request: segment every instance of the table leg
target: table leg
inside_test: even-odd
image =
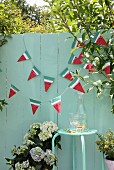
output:
[[[75,170],[75,137],[73,135],[72,140],[72,150],[73,156],[72,154],[73,158],[72,156],[73,164],[73,170]]]
[[[59,134],[57,133],[53,136],[52,141],[52,153],[55,154],[55,148],[54,143],[57,136],[59,136]],[[55,169],[55,166],[53,166],[53,170]]]
[[[81,135],[81,139],[82,151],[82,162],[83,170],[86,170],[86,163],[85,150],[85,142],[84,137],[85,136]]]
[[[102,156],[102,170],[105,170],[104,165],[104,153]]]

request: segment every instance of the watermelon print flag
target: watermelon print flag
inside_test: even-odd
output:
[[[85,44],[84,43],[80,41],[75,39],[72,45],[72,48],[80,47],[81,48],[85,46]]]
[[[19,62],[31,59],[31,57],[27,50],[21,55],[21,56],[18,60],[17,62]]]
[[[51,105],[55,108],[59,115],[61,112],[61,96],[59,96],[57,97],[52,99],[51,101]]]
[[[100,34],[100,33],[97,32],[93,40],[91,41],[93,42],[100,45],[108,46],[107,42],[105,40]]]
[[[9,95],[8,99],[9,98],[10,98],[16,94],[19,90],[20,89],[18,89],[13,85],[11,85]]]
[[[65,78],[71,81],[73,80],[73,76],[72,75],[68,69],[69,68],[65,68],[60,75]]]
[[[35,77],[39,75],[40,73],[40,71],[34,66],[28,78],[28,80],[30,80]]]
[[[79,79],[75,78],[69,85],[68,87],[69,87],[75,90],[79,91],[83,93],[85,93],[85,92],[81,84]]]
[[[54,78],[46,76],[44,76],[44,83],[45,91],[47,92],[54,81]]]
[[[102,68],[102,69],[107,75],[110,74],[110,63],[109,62],[105,64]]]
[[[82,53],[80,53],[79,57],[76,57],[73,53],[71,56],[68,62],[68,64],[82,64],[82,61],[81,60],[83,57]]]
[[[35,113],[39,107],[41,103],[41,102],[36,100],[30,99],[31,109],[32,107],[32,113],[35,114]]]
[[[92,63],[88,62],[88,63],[83,65],[83,68],[88,70],[90,72],[95,72],[96,70],[97,69],[93,67],[94,65]]]

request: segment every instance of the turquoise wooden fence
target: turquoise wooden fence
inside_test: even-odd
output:
[[[48,121],[52,120],[58,124],[59,128],[67,128],[69,124],[69,113],[75,113],[77,108],[77,93],[74,89],[67,88],[69,84],[69,80],[65,79],[60,76],[60,74],[67,66],[71,70],[75,71],[76,68],[81,67],[78,65],[68,65],[68,61],[70,56],[70,52],[73,39],[66,39],[71,35],[67,33],[57,34],[40,34],[30,33],[32,34],[17,35],[13,35],[12,39],[9,39],[7,44],[0,48],[0,59],[2,63],[0,63],[0,68],[3,70],[0,74],[0,98],[6,98],[8,105],[0,114],[0,170],[9,170],[4,157],[11,157],[11,149],[14,145],[18,146],[22,144],[24,135],[28,130],[31,124],[35,122],[39,122]],[[108,98],[106,94],[100,99],[96,98],[95,91],[94,91],[84,95],[84,101],[86,108],[88,123],[88,127],[91,129],[96,129],[100,132],[105,132],[109,128],[114,129],[114,116],[110,112],[111,101]],[[97,137],[96,135],[92,135],[85,138],[86,142],[86,148],[87,170],[101,170],[101,154],[96,150],[95,141]],[[58,170],[72,170],[72,153],[71,149],[72,145],[71,138],[62,135],[62,151],[58,151]],[[80,138],[76,137],[76,170],[82,170],[81,155]],[[61,115],[58,115],[55,109],[51,105],[49,101],[53,98],[58,96],[61,95],[62,99],[62,106]],[[48,92],[44,92],[43,76],[48,76],[53,77],[56,79]],[[29,98],[35,99],[41,101],[41,105],[34,116],[32,113]],[[37,77],[29,81],[27,79],[31,70],[34,64],[40,71],[42,73]],[[30,54],[32,59],[22,62],[18,63],[17,61],[22,54],[26,49]],[[11,84],[15,85],[20,91],[16,95],[9,99],[8,100],[9,91]],[[81,74],[84,75],[85,73],[84,69]],[[105,38],[107,38],[108,34],[105,34]],[[77,51],[77,55],[81,52]]]

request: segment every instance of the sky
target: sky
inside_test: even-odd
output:
[[[34,5],[35,3],[39,6],[47,5],[47,3],[42,0],[27,0],[25,1],[31,5]]]

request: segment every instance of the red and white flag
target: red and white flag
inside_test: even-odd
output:
[[[40,73],[40,71],[34,66],[31,72],[30,73],[29,78],[28,76],[28,80],[30,80],[35,77],[39,75]]]
[[[83,56],[81,52],[80,54],[77,58],[73,53],[71,56],[68,62],[68,64],[82,64],[81,58],[82,60]]]
[[[83,68],[88,70],[90,72],[95,72],[96,70],[96,69],[92,63],[88,62],[88,63],[82,65]]]
[[[73,80],[73,77],[71,73],[68,69],[69,68],[65,68],[60,75],[65,78],[71,81]]]
[[[30,99],[31,109],[32,107],[32,113],[35,114],[35,113],[39,107],[41,103],[41,102],[36,100]]]
[[[21,56],[18,60],[17,62],[19,62],[31,59],[31,57],[27,50],[21,55]]]
[[[80,79],[75,78],[69,85],[68,87],[69,87],[75,90],[80,91],[80,92],[85,93],[85,92],[80,82]]]
[[[59,96],[57,97],[52,99],[51,101],[51,105],[55,108],[59,115],[61,112],[61,96]]]
[[[97,32],[94,37],[92,41],[93,42],[100,45],[108,46],[108,44],[105,40],[101,35],[101,34]]]
[[[80,47],[81,48],[85,46],[85,43],[75,39],[72,45],[72,48]]]
[[[54,78],[46,76],[44,76],[44,83],[45,91],[47,92],[52,84],[53,84],[54,80]]]
[[[10,98],[16,94],[19,90],[20,89],[18,89],[13,85],[11,85],[9,95],[8,99],[9,98]]]
[[[110,74],[110,62],[106,63],[102,68],[102,69],[107,75]]]

